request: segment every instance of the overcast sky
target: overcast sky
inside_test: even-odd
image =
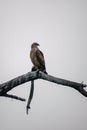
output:
[[[43,52],[45,57],[47,72],[51,75],[57,77],[74,81],[79,82],[85,81],[83,82],[87,84],[87,0],[0,0],[0,84],[5,82],[20,75],[24,74],[31,70],[32,64],[29,55],[31,44],[33,42],[37,42],[40,44],[40,48]],[[57,85],[50,82],[45,81],[41,80],[37,80],[35,83],[35,90],[33,99],[31,104],[31,108],[28,115],[26,115],[26,106],[27,102],[24,103],[19,101],[8,99],[9,98],[0,97],[0,130],[59,130],[87,130],[87,99],[75,90],[66,86]],[[30,81],[28,83],[21,85],[9,92],[9,93],[20,96],[24,98],[28,99],[29,92],[30,88]]]

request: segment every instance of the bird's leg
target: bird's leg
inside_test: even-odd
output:
[[[40,69],[37,69],[33,66],[31,71],[36,71],[37,75],[39,74]]]
[[[31,70],[32,71],[36,71],[37,69],[33,66]]]
[[[39,71],[42,71],[39,69],[37,69],[33,66],[31,70],[32,71],[36,71],[36,72],[38,76]]]

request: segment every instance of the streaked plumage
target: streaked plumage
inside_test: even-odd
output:
[[[40,51],[38,47],[40,45],[37,43],[33,43],[31,46],[30,57],[33,64],[35,68],[46,73],[45,61],[43,53]]]

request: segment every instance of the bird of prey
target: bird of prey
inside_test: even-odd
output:
[[[37,43],[33,43],[31,46],[30,57],[35,69],[38,70],[39,70],[47,74],[45,65],[45,61],[43,53],[40,51],[38,47],[40,45]]]

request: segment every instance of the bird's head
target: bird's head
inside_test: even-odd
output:
[[[34,48],[39,46],[39,44],[35,42],[36,43],[32,43],[31,48]]]

